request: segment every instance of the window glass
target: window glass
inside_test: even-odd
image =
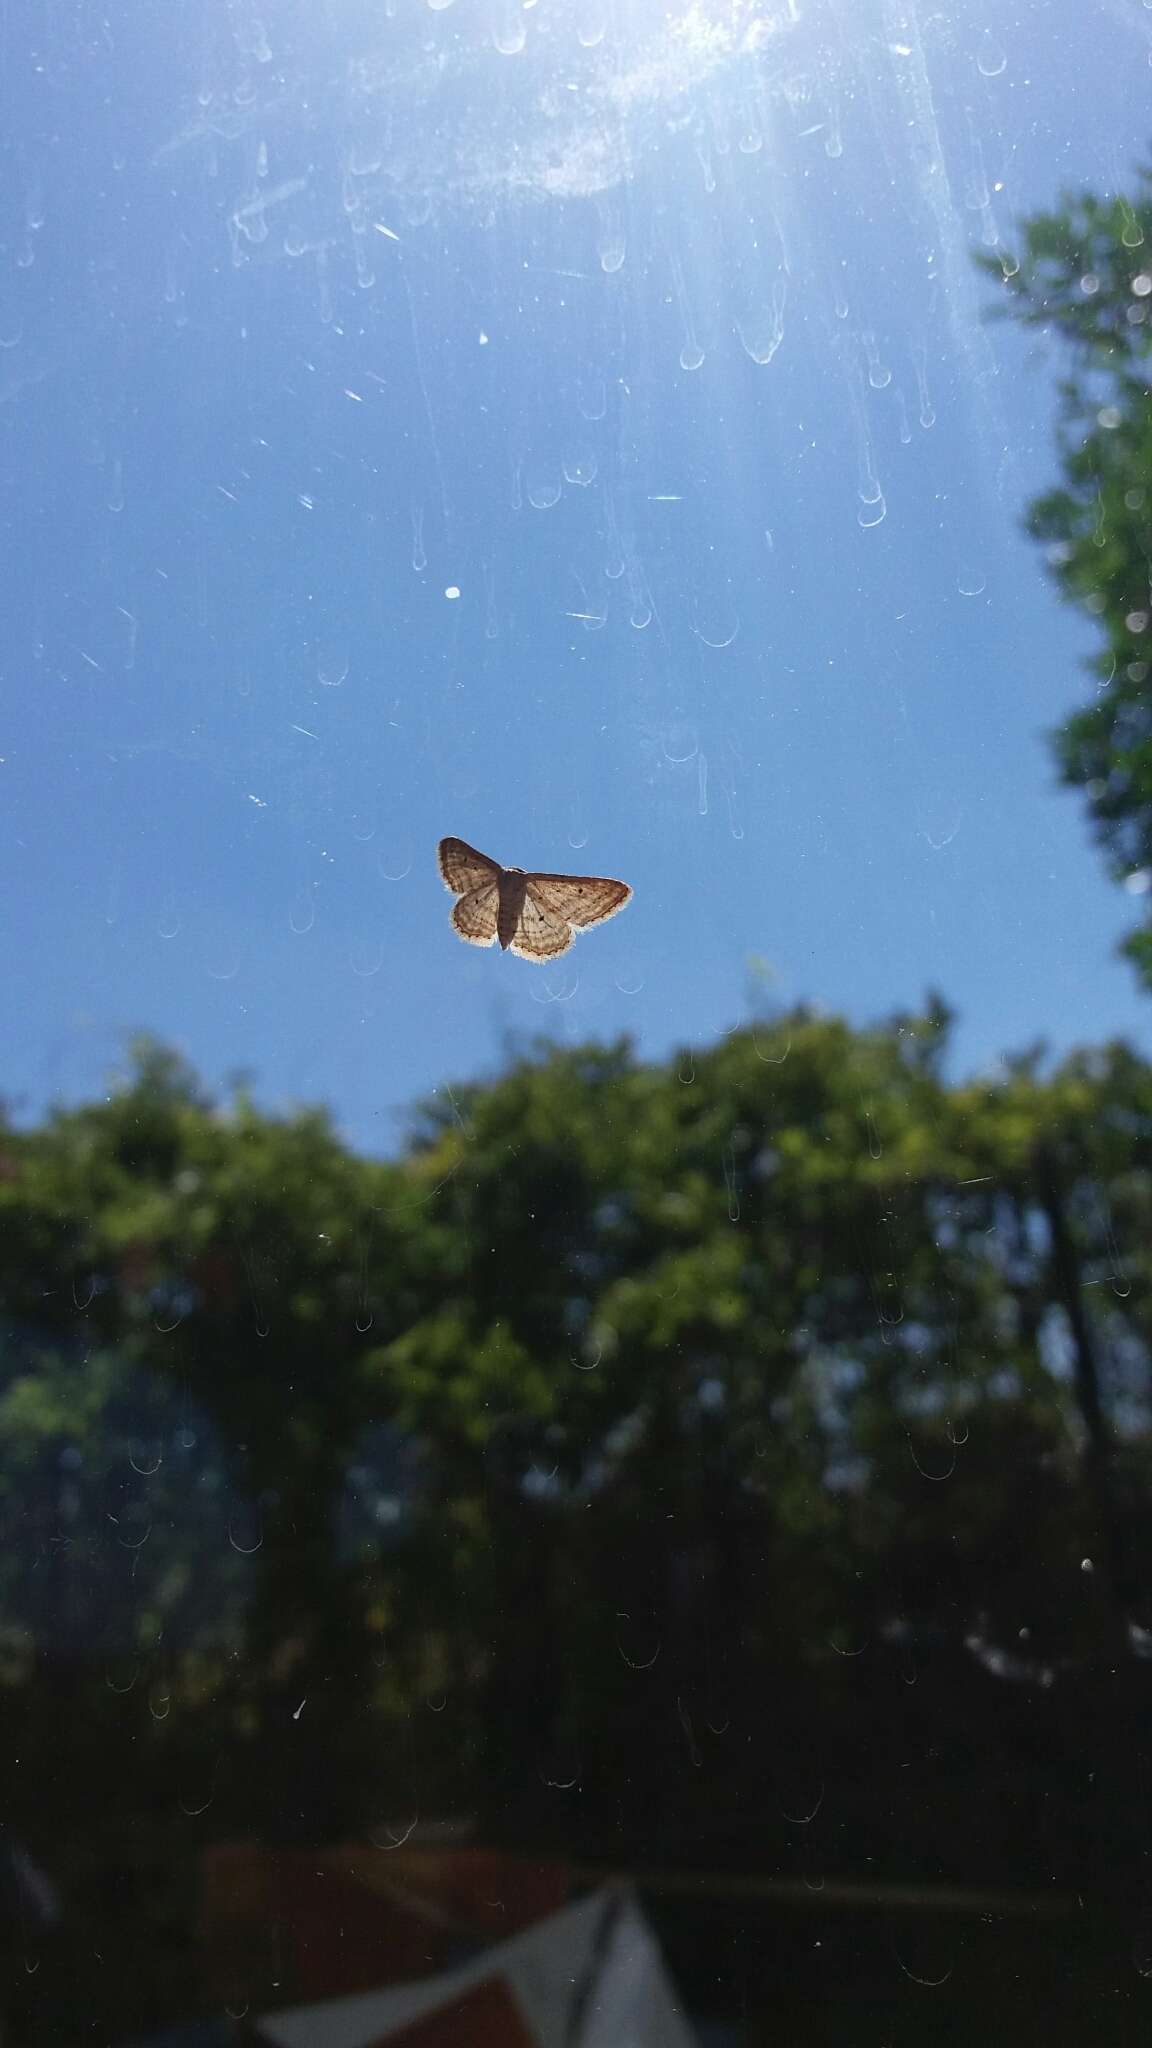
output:
[[[7,999],[1,1006],[0,1723],[6,1766],[0,2027],[16,2042],[270,2041],[880,2042],[983,2027],[994,1996],[1005,2040],[1139,2027],[1152,1968],[1141,1735],[1148,1709],[1151,728],[1149,718],[1152,204],[1143,161],[1152,11],[837,0],[384,0],[196,0],[176,12],[60,7],[4,19],[0,290]]]

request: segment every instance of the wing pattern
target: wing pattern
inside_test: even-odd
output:
[[[480,883],[458,899],[453,907],[451,915],[454,928],[461,937],[472,944],[487,947],[495,942],[497,935],[499,896],[498,881],[494,878]]]
[[[509,943],[509,950],[519,957],[534,961],[547,961],[564,953],[572,946],[574,935],[568,920],[553,912],[535,897],[530,879],[525,889],[523,904],[514,935]]]
[[[446,887],[457,896],[466,895],[483,884],[496,882],[501,870],[499,864],[458,838],[446,837],[438,843],[438,858],[440,873]]]
[[[633,893],[629,885],[607,878],[536,873],[528,875],[527,893],[547,913],[579,929],[588,929],[605,921],[625,907]]]
[[[549,961],[569,951],[577,933],[604,922],[626,906],[634,893],[629,885],[610,878],[509,870],[458,838],[448,837],[438,843],[439,870],[446,887],[458,898],[452,909],[452,922],[457,934],[470,943],[488,947],[499,938],[501,945],[519,957],[536,962]]]

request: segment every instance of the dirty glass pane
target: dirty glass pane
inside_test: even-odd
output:
[[[0,2032],[18,2048],[67,2043],[746,2048],[762,2043],[1139,2040],[1148,2026],[1152,1136],[1151,193],[1145,162],[1152,10],[1134,0],[997,8],[988,0],[675,0],[191,0],[177,10],[61,2],[0,23],[0,389],[5,1001],[0,1006],[0,1854]]]

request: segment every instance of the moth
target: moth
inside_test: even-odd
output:
[[[553,959],[568,951],[578,931],[600,924],[624,908],[634,893],[629,885],[613,879],[529,871],[502,865],[456,837],[445,837],[438,844],[438,863],[443,882],[457,899],[450,916],[457,934],[471,944],[488,947],[498,940],[502,949],[536,963]]]

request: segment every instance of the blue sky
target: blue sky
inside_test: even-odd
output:
[[[213,1083],[244,1070],[266,1103],[325,1100],[358,1144],[393,1146],[405,1106],[440,1082],[493,1069],[510,1038],[634,1034],[646,1053],[714,1039],[771,996],[876,1017],[938,988],[960,1013],[956,1059],[967,1070],[1043,1036],[1057,1047],[1122,1031],[1147,1048],[1152,1013],[1113,951],[1133,905],[1105,879],[1074,796],[1057,791],[1042,735],[1086,692],[1087,625],[1058,606],[1019,520],[1028,495],[1051,481],[1055,355],[980,314],[990,297],[967,253],[1070,185],[1115,190],[1144,149],[1152,15],[1120,4],[916,7],[913,0],[823,0],[748,13],[569,0],[249,11],[193,0],[176,32],[124,4],[89,34],[7,18],[0,425],[7,488],[1,745],[9,973],[0,1019],[0,1090],[24,1112],[98,1091],[136,1029],[176,1043]],[[433,854],[450,831],[512,863],[620,874],[637,892],[629,910],[548,971],[456,942]]]

